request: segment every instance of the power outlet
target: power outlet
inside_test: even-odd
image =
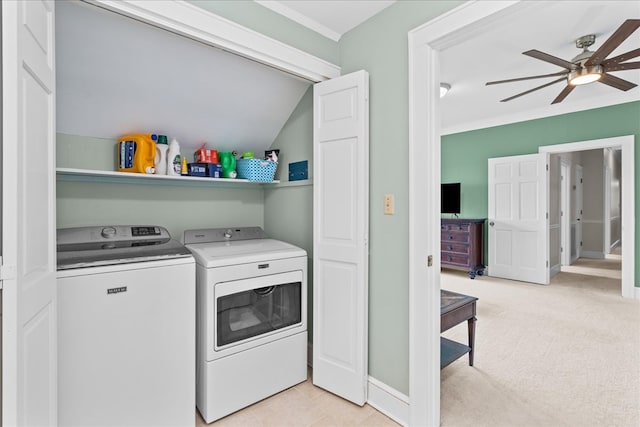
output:
[[[384,194],[384,214],[387,215],[393,215],[395,212],[395,210],[394,195],[390,194],[386,194],[385,196]]]

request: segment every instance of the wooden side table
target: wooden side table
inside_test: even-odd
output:
[[[441,337],[441,369],[445,367],[465,354],[469,353],[469,366],[473,366],[476,316],[476,302],[478,298],[445,290],[441,290],[441,333],[466,320],[468,325],[468,345],[466,345]]]

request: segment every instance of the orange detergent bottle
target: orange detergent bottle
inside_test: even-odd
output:
[[[128,134],[119,138],[118,143],[118,171],[123,172],[129,172],[150,174],[154,174],[154,166],[156,151],[156,142],[158,138],[156,134]]]

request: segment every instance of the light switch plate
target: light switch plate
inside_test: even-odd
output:
[[[384,196],[384,214],[387,215],[393,215],[395,212],[394,194],[387,194],[385,195]]]

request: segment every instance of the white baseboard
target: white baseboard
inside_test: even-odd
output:
[[[636,284],[636,286],[634,288],[634,299],[639,300],[640,300],[640,285]]]
[[[550,270],[550,273],[551,277],[552,277],[561,272],[561,264],[557,264],[553,266],[552,266]]]
[[[313,347],[312,343],[308,342],[307,355],[307,364],[309,367],[313,367]]]
[[[581,251],[580,256],[584,258],[599,259],[604,259],[606,255],[602,252],[592,251],[583,251],[585,250]]]
[[[368,382],[368,396],[367,403],[374,408],[405,427],[409,424],[409,397],[370,376]]]

